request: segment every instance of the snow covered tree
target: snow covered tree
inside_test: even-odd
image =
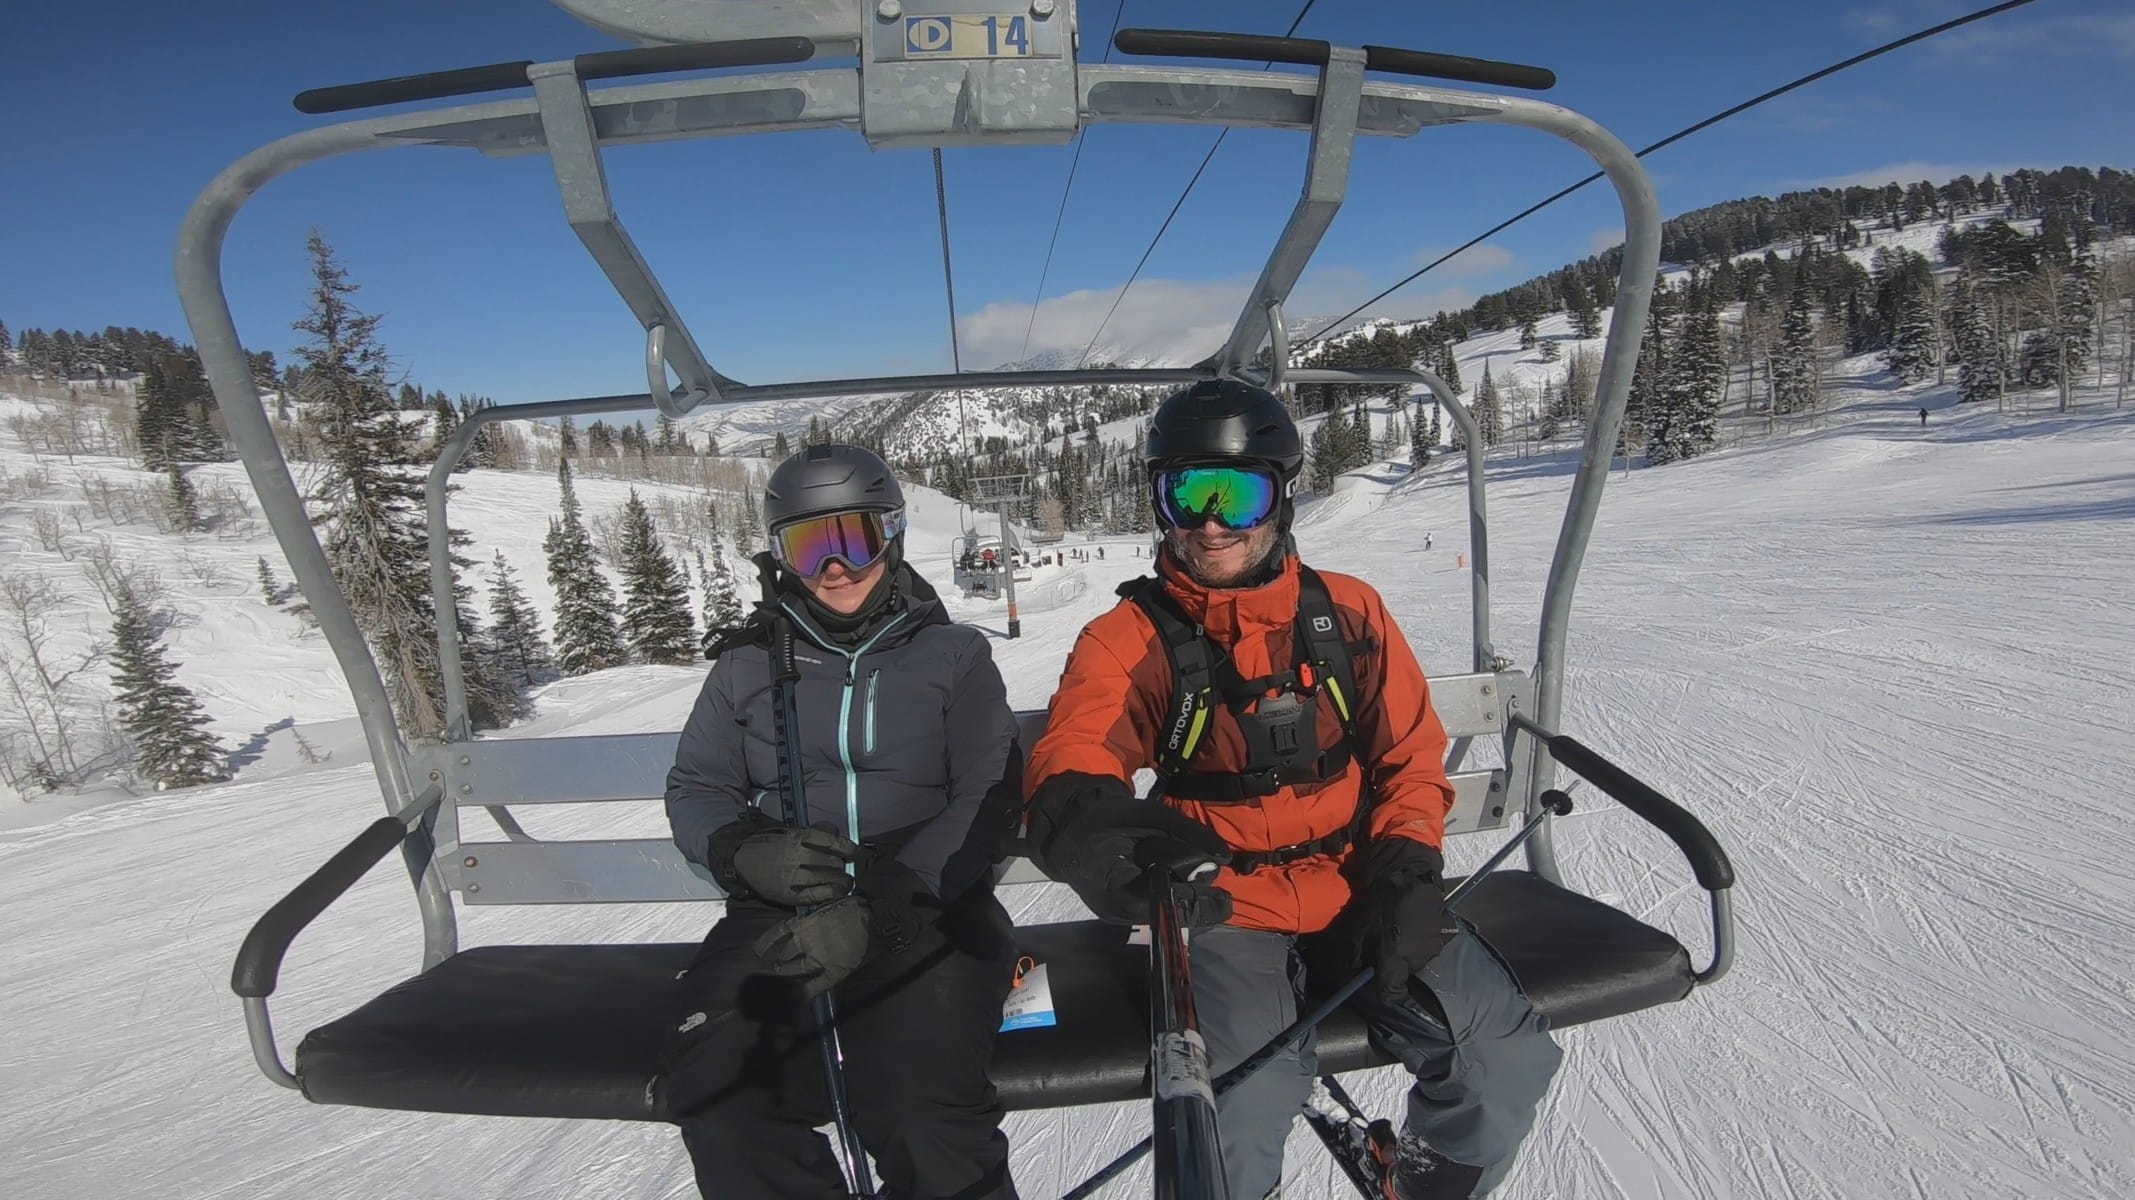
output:
[[[776,431],[772,452],[773,464],[781,463],[792,454],[784,430]]]
[[[1519,347],[1523,350],[1535,349],[1538,339],[1538,333],[1535,320],[1530,316],[1521,321],[1518,331],[1519,337]]]
[[[1995,335],[1984,305],[1967,272],[1960,275],[1951,293],[1947,320],[1951,331],[1952,355],[1958,366],[1958,386],[1961,397],[1968,403],[1999,399],[2003,378],[2003,366],[1999,339]]]
[[[624,507],[621,569],[625,592],[621,630],[637,661],[658,664],[687,664],[697,655],[696,633],[689,607],[686,580],[661,543],[645,505],[633,488]]]
[[[707,639],[716,631],[739,625],[743,619],[743,609],[738,597],[732,572],[727,562],[725,549],[719,537],[715,534],[711,542],[710,565],[708,569],[703,551],[698,552],[698,571],[700,587],[703,594],[703,618]]]
[[[1694,457],[1711,449],[1717,440],[1717,419],[1720,395],[1726,380],[1727,370],[1718,314],[1708,298],[1706,303],[1681,315],[1679,327],[1654,394],[1654,405],[1649,413],[1646,446],[1648,462],[1655,465]]]
[[[206,729],[207,718],[191,691],[174,680],[176,669],[165,656],[158,624],[130,589],[119,590],[112,657],[120,729],[135,750],[135,771],[161,789],[217,782],[230,779],[219,740]]]
[[[554,661],[536,613],[501,550],[494,554],[488,581],[489,600],[485,647],[499,676],[511,683],[523,697],[524,689],[547,680],[554,674]]]
[[[168,465],[167,471],[170,482],[165,508],[167,519],[174,532],[189,533],[201,528],[202,522],[196,492],[186,477],[184,467],[174,462]]]
[[[568,459],[559,459],[558,472],[562,509],[561,519],[552,519],[544,544],[547,561],[547,575],[557,602],[555,642],[557,664],[565,675],[577,676],[624,663],[625,649],[616,626],[614,590],[599,567],[597,552],[585,527],[575,493]]]
[[[146,469],[162,471],[179,458],[183,443],[182,410],[174,404],[162,356],[154,356],[149,359],[135,389],[135,444],[142,464]]]
[[[1567,297],[1572,329],[1575,336],[1584,339],[1600,336],[1602,328],[1601,317],[1591,292],[1574,274],[1567,287]]]
[[[1486,360],[1485,374],[1479,386],[1472,409],[1479,436],[1485,448],[1496,446],[1502,438],[1505,424],[1500,393],[1493,377],[1491,366]]]
[[[1778,345],[1774,348],[1769,365],[1774,394],[1773,411],[1781,415],[1812,410],[1818,401],[1821,367],[1818,340],[1818,327],[1812,290],[1804,280],[1797,280],[1788,298],[1785,314],[1781,321]]]
[[[1438,406],[1433,402],[1431,420],[1426,423],[1420,410],[1415,413],[1409,428],[1408,460],[1412,468],[1421,469],[1427,465],[1437,444],[1435,440],[1439,427]]]
[[[1554,362],[1559,360],[1562,354],[1561,346],[1557,340],[1551,339],[1540,343],[1538,353],[1540,360],[1544,362]]]
[[[436,736],[444,731],[442,679],[436,640],[436,618],[428,588],[423,490],[418,465],[424,456],[413,432],[402,418],[387,381],[388,357],[377,335],[378,317],[357,311],[349,298],[358,290],[316,229],[308,239],[314,283],[308,314],[293,327],[312,336],[297,352],[303,367],[302,397],[322,448],[324,468],[312,496],[329,566],[380,663],[403,731],[414,737]]]

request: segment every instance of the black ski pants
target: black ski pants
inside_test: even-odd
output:
[[[890,1196],[903,1200],[1014,1200],[1000,1106],[987,1071],[1015,964],[1012,923],[990,891],[962,898],[936,927],[941,936],[923,937],[905,952],[872,960],[834,990],[851,1119]],[[809,1006],[790,982],[764,973],[751,945],[791,911],[736,900],[708,934],[692,967],[679,983],[680,1008],[668,1028],[664,1065],[669,1109],[692,1159],[700,1192],[709,1200],[841,1200],[849,1195],[831,1145],[818,1130],[832,1122],[820,1032]]]

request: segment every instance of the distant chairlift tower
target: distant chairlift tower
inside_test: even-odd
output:
[[[1012,519],[1026,510],[1031,500],[1028,474],[980,477],[974,481],[971,503],[975,505],[996,504],[1000,523],[1004,589],[1007,605],[1007,636],[1011,639],[1020,638],[1020,626],[1015,589],[1015,563],[1020,544]]]

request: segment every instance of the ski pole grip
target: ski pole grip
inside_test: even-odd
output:
[[[1366,45],[1366,69],[1398,74],[1509,87],[1538,91],[1551,89],[1557,81],[1554,72],[1545,68],[1491,60],[1382,46]]]
[[[1137,28],[1118,31],[1113,42],[1120,52],[1132,55],[1209,58],[1322,66],[1328,61],[1329,43],[1323,40],[1200,31],[1146,29]]]

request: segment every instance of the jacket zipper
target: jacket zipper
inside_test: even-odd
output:
[[[866,708],[863,753],[872,758],[875,750],[876,736],[876,693],[881,670],[877,668],[869,671],[866,698]]]
[[[838,732],[839,755],[846,774],[847,837],[856,844],[861,840],[857,808],[857,774],[850,751],[850,723],[855,692],[854,685],[858,661],[879,639],[900,624],[905,614],[901,613],[847,656],[848,661],[844,678]],[[847,864],[848,875],[854,872],[853,864]]]

